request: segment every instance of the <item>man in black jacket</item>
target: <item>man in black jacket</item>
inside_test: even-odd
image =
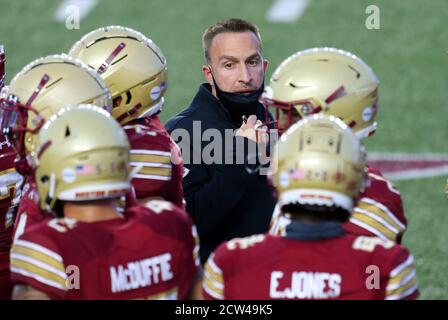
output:
[[[221,242],[234,238],[265,232],[268,228],[275,202],[265,174],[260,170],[263,158],[257,157],[268,139],[265,135],[260,136],[260,124],[266,121],[264,107],[257,101],[264,89],[264,77],[268,62],[263,59],[261,39],[257,27],[249,22],[237,19],[231,19],[211,25],[203,34],[203,46],[207,64],[201,68],[208,82],[201,85],[190,106],[168,121],[166,128],[181,148],[187,174],[185,175],[183,183],[187,211],[193,218],[198,230],[201,245],[200,252],[201,262],[204,263],[210,254]]]

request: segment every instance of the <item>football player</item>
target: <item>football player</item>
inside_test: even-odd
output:
[[[377,126],[375,119],[378,109],[378,100],[379,80],[370,67],[363,61],[352,53],[333,48],[313,48],[296,53],[282,62],[272,75],[264,100],[265,105],[273,108],[276,115],[279,131],[283,131],[296,121],[306,116],[322,112],[342,119],[349,127],[353,129],[358,137],[363,139],[373,134]],[[366,166],[368,183],[357,204],[349,221],[344,226],[346,231],[356,234],[374,236],[400,243],[407,226],[407,220],[404,214],[403,206],[400,193],[394,185],[383,176],[378,169]],[[277,230],[276,222],[281,211],[276,208],[272,222],[273,231]]]
[[[11,246],[13,229],[13,225],[21,195],[21,187],[23,182],[23,178],[20,174],[16,172],[14,165],[14,160],[16,156],[15,150],[12,144],[4,135],[0,133],[0,300],[5,300],[10,299],[12,287],[10,280],[9,267],[9,251]],[[5,62],[6,58],[3,46],[0,44],[0,90],[3,89],[5,82]],[[0,110],[0,122],[9,121]]]
[[[171,202],[180,207],[184,207],[182,186],[183,164],[179,149],[169,135],[158,117],[164,104],[164,96],[167,89],[167,62],[162,52],[154,42],[139,32],[126,27],[116,26],[109,26],[97,29],[87,34],[71,48],[69,55],[81,60],[98,71],[110,90],[113,100],[112,114],[123,127],[126,132],[131,145],[131,164],[134,172],[132,182],[137,200],[141,203],[145,203],[148,199],[161,198]]]
[[[57,113],[61,108],[69,104],[92,103],[110,110],[112,103],[109,92],[103,81],[94,70],[82,63],[66,55],[55,55],[35,60],[20,71],[12,80],[8,88],[7,97],[2,99],[0,106],[4,118],[9,120],[1,123],[2,129],[13,141],[18,151],[18,156],[15,167],[26,179],[23,189],[14,230],[15,236],[19,236],[33,224],[49,218],[48,214],[39,209],[36,187],[32,174],[33,159],[37,155],[35,144],[36,134],[46,119]]]
[[[14,242],[11,252],[11,268],[12,280],[15,284],[13,299],[186,299],[190,294],[194,277],[198,269],[199,260],[193,258],[196,247],[191,219],[183,210],[172,210],[172,204],[165,201],[153,201],[147,206],[134,206],[123,215],[117,210],[119,198],[127,193],[130,187],[129,144],[125,133],[116,120],[106,111],[92,105],[82,105],[75,107],[65,107],[49,119],[38,133],[35,178],[39,195],[39,207],[55,215],[54,219],[36,225]]]
[[[234,239],[221,245],[211,256],[206,264],[203,282],[203,294],[208,299],[415,299],[418,294],[413,258],[405,248],[386,239],[346,233],[341,224],[349,219],[355,201],[365,182],[365,153],[362,144],[349,127],[335,116],[315,115],[306,118],[294,125],[280,138],[271,164],[273,184],[278,191],[278,205],[283,214],[283,222],[278,235],[266,234],[255,235],[245,238]]]

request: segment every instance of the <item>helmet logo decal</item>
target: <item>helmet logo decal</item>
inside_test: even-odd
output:
[[[373,113],[373,108],[371,107],[366,107],[363,111],[362,115],[362,119],[366,122],[370,121],[372,119],[374,112]]]
[[[69,137],[71,133],[70,132],[70,128],[67,126],[66,128],[65,137]]]
[[[346,180],[346,177],[344,173],[342,172],[337,172],[330,178],[338,184]]]
[[[299,169],[291,169],[289,172],[290,178],[296,180],[300,180],[305,178],[305,175],[303,171]]]
[[[350,65],[347,66],[356,73],[356,78],[359,79],[361,75],[361,73],[355,68]]]
[[[39,152],[38,150],[37,158],[40,158],[43,153],[51,144],[52,143],[50,139],[49,141],[46,142],[41,146]]]
[[[330,96],[325,99],[325,101],[328,105],[329,104],[337,99],[342,96],[346,95],[346,91],[344,87],[345,86],[341,86],[333,92]]]
[[[27,101],[25,105],[26,106],[30,106],[35,99],[43,88],[47,83],[50,79],[50,78],[46,73],[41,79],[41,80],[37,87],[33,92],[33,93]]]
[[[109,56],[101,65],[98,69],[97,71],[100,75],[104,73],[109,67],[112,62],[119,53],[125,48],[126,44],[122,42],[115,48]]]
[[[76,174],[81,176],[90,175],[94,174],[94,170],[95,171],[93,166],[89,164],[84,164],[86,165],[77,165],[76,168]]]
[[[161,88],[158,86],[156,86],[152,88],[150,94],[151,99],[155,101],[156,100],[160,97],[161,93]]]
[[[83,200],[94,199],[107,198],[111,198],[123,195],[129,191],[128,189],[113,189],[104,191],[102,190],[94,191],[76,192],[74,196],[75,200]]]
[[[70,167],[67,167],[63,169],[62,174],[62,178],[64,182],[69,183],[73,183],[76,179],[76,173],[74,169]]]
[[[285,188],[289,186],[290,181],[289,180],[289,173],[285,172],[281,172],[279,178],[279,182],[281,187]]]

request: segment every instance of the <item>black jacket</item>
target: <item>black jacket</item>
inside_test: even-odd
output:
[[[234,120],[220,102],[211,93],[211,87],[207,84],[202,84],[190,105],[185,109],[166,123],[166,128],[181,148],[186,168],[189,172],[184,178],[183,182],[184,194],[187,205],[187,211],[192,217],[196,225],[200,239],[200,252],[201,262],[204,263],[212,251],[222,242],[237,237],[242,237],[267,231],[275,203],[272,190],[267,181],[267,177],[247,169],[249,165],[241,163],[235,164],[235,153],[230,149],[220,150],[224,155],[220,164],[218,160],[206,165],[201,157],[204,148],[216,140],[202,141],[201,137],[203,132],[208,129],[218,130],[224,139],[225,128],[235,130],[242,124]],[[256,143],[241,137],[233,137],[233,151],[245,144],[243,162],[247,160]],[[265,113],[261,103],[256,117],[264,122]],[[197,129],[195,138],[193,128],[198,126],[198,122],[193,126],[193,121],[200,121],[200,134]],[[183,138],[181,133],[189,132],[190,140]],[[228,161],[234,164],[224,164]]]

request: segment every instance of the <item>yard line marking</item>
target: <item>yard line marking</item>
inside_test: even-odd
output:
[[[402,171],[398,171],[393,173],[388,173],[385,175],[388,179],[393,180],[400,180],[417,179],[435,177],[446,175],[448,175],[448,166],[442,166],[442,167],[430,169],[422,169]]]
[[[374,168],[378,168],[386,178],[393,180],[399,180],[416,179],[434,177],[448,175],[448,154],[432,153],[411,154],[403,153],[386,153],[374,152],[367,155],[367,163]]]
[[[268,11],[266,15],[266,19],[271,22],[289,23],[297,21],[303,14],[309,3],[309,0],[276,0],[271,6]]]

